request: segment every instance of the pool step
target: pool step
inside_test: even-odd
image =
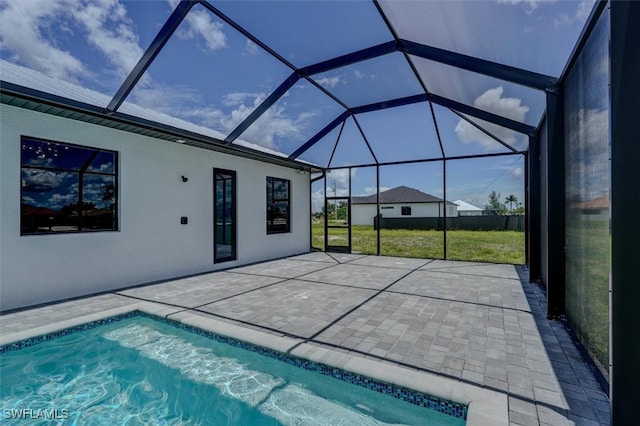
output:
[[[272,393],[266,401],[259,406],[260,411],[276,419],[285,425],[391,425],[388,423],[382,422],[365,414],[319,396],[296,384],[289,384],[284,387]]]
[[[179,371],[184,376],[194,381],[213,386],[225,396],[236,398],[287,425],[334,425],[338,424],[351,425],[389,425],[349,407],[324,398],[295,383],[288,383],[285,379],[262,372],[249,369],[234,358],[217,356],[211,349],[194,345],[174,335],[165,334],[148,326],[133,324],[105,333],[104,337],[118,343],[122,346],[138,350],[142,355],[159,362],[168,367]]]

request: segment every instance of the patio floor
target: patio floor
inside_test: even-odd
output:
[[[297,340],[303,343],[357,355],[410,369],[429,372],[508,395],[509,422],[518,425],[609,425],[609,401],[573,343],[562,323],[545,319],[545,297],[540,287],[526,282],[526,268],[509,265],[340,254],[310,253],[303,255],[129,289],[0,316],[0,331],[6,335],[85,315],[147,301],[165,304],[169,318],[179,312],[186,312]]]

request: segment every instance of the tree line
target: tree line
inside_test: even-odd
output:
[[[500,201],[501,194],[495,191],[491,191],[488,196],[488,201],[485,205],[484,209],[491,214],[500,215],[524,215],[524,207],[522,202],[518,202],[518,198],[512,194],[506,197],[504,203]]]

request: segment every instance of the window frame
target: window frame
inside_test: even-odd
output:
[[[114,150],[53,140],[25,135],[20,136],[20,159],[19,170],[20,176],[19,180],[20,188],[20,236],[96,233],[101,232],[119,232],[119,152]],[[77,176],[78,188],[76,205],[80,205],[89,199],[84,197],[84,176],[104,176],[113,178],[113,211],[111,219],[113,226],[109,228],[90,229],[83,226],[86,222],[84,214],[79,214],[76,223],[67,227],[76,229],[29,231],[25,223],[25,215],[22,208],[24,195],[24,176],[22,172],[26,169],[57,173],[65,173]],[[57,166],[48,166],[29,164],[24,163],[23,147],[30,142],[52,144],[64,147],[86,150],[90,153],[81,169],[68,168]],[[89,170],[92,161],[102,153],[113,155],[113,172],[108,172]]]
[[[225,262],[237,260],[237,182],[237,172],[234,170],[218,168],[213,168],[213,248],[214,252],[213,263],[217,264]],[[231,217],[232,225],[230,242],[231,250],[228,257],[219,257],[217,241],[218,234],[217,233],[218,212],[217,199],[217,182],[216,178],[220,174],[230,175],[232,196],[231,207]]]
[[[412,215],[412,211],[411,206],[401,206],[401,216],[410,216]]]
[[[268,235],[273,234],[291,233],[291,180],[289,179],[267,176],[266,179],[266,189],[267,195],[266,200],[266,231]],[[269,183],[271,183],[271,200],[272,204],[279,202],[287,202],[286,213],[286,222],[283,227],[280,225],[275,225],[270,213],[271,207],[268,203],[269,199]],[[287,188],[287,198],[276,198],[275,193],[276,181],[281,181],[286,182]]]

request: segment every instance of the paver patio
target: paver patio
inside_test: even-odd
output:
[[[509,402],[509,422],[515,425],[609,424],[609,401],[588,366],[583,360],[562,323],[545,319],[543,289],[520,278],[526,275],[525,267],[479,263],[337,254],[310,253],[303,255],[174,280],[7,314],[0,316],[0,329],[3,335],[113,308],[136,304],[142,300],[166,304],[168,317],[186,311],[269,333],[290,337],[300,342],[353,354],[415,370],[426,371],[507,394]]]

